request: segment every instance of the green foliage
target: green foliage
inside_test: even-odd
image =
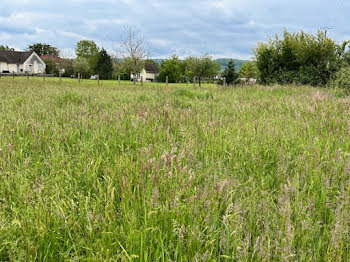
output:
[[[87,59],[83,57],[78,57],[74,60],[73,65],[74,71],[76,74],[80,73],[82,77],[87,78],[89,77],[91,70],[89,63]]]
[[[96,74],[99,74],[100,79],[112,79],[113,67],[111,56],[107,53],[105,49],[102,48],[102,49],[99,53],[97,62],[95,70]]]
[[[139,73],[143,70],[145,62],[144,60],[138,59],[134,59],[130,57],[127,57],[123,59],[122,64],[122,69],[125,73],[129,73],[129,75],[132,73]]]
[[[99,49],[93,40],[82,40],[78,42],[77,42],[75,50],[75,52],[78,58],[83,58],[87,59],[89,66],[90,70],[89,73],[92,74],[96,74],[95,70],[97,67],[97,63],[99,55]]]
[[[200,57],[188,57],[185,61],[187,67],[189,71],[189,74],[193,77],[197,77],[199,81],[199,85],[201,88],[201,81],[203,77],[211,77],[215,76],[219,72],[220,66],[214,61],[210,55],[207,54]]]
[[[171,84],[165,89],[164,84],[144,83],[143,87],[131,88],[132,83],[125,81],[119,88],[115,81],[101,81],[99,89],[95,81],[83,81],[79,86],[76,80],[63,79],[61,84],[57,78],[35,79],[0,77],[0,261],[256,261],[350,261],[350,182],[349,97],[337,99],[331,90],[307,87],[279,86],[224,89],[206,85],[201,90],[185,84]]]
[[[15,51],[15,49],[8,46],[0,45],[0,50]]]
[[[43,59],[43,60],[46,65],[45,73],[48,74],[53,74],[58,75],[58,71],[56,62],[54,60],[50,59]]]
[[[60,63],[59,65],[60,69],[64,69],[64,73],[61,75],[64,77],[71,77],[69,76],[74,75],[74,73],[73,60],[71,59],[60,59]]]
[[[334,88],[343,90],[344,92],[345,93],[349,95],[350,93],[350,66],[342,68],[339,72],[338,71],[335,75],[330,84],[330,86]]]
[[[82,57],[86,59],[90,59],[93,56],[97,56],[95,55],[99,53],[99,50],[97,46],[93,40],[82,40],[78,42],[77,42],[76,46],[75,51],[77,57]]]
[[[239,76],[240,78],[244,78],[247,80],[249,80],[251,78],[258,79],[259,77],[259,71],[257,67],[256,61],[249,61],[242,65],[242,66],[239,71]]]
[[[278,83],[284,84],[293,83],[299,84],[324,85],[328,83],[332,76],[341,66],[343,53],[340,46],[335,43],[332,39],[328,38],[324,32],[319,31],[317,35],[311,35],[303,32],[297,33],[290,33],[285,30],[283,35],[283,39],[279,39],[277,35],[275,39],[270,39],[268,43],[259,43],[255,50],[254,50],[257,62],[257,66],[260,72],[260,79],[263,84]]]
[[[164,82],[166,81],[166,76],[168,76],[168,79],[169,83],[175,83],[179,81],[183,75],[182,74],[182,61],[175,55],[174,55],[169,59],[167,59],[162,61],[159,73],[158,78],[159,81]]]
[[[226,79],[226,83],[229,85],[232,85],[236,83],[238,78],[238,74],[236,73],[234,61],[232,58],[228,63],[227,67],[224,71],[222,75]]]
[[[220,67],[219,71],[222,72],[224,71],[228,64],[228,62],[232,59],[228,58],[219,58],[214,60],[216,63],[220,65]],[[247,62],[247,60],[233,59],[235,64],[235,70],[238,71],[241,67],[243,64]],[[160,64],[166,59],[154,59],[154,60],[158,65],[162,65]]]
[[[131,73],[128,69],[124,67],[125,65],[124,63],[123,65],[123,60],[117,59],[113,59],[112,61],[114,70],[113,77],[115,79],[119,78],[118,77],[119,74],[122,80],[130,80]]]
[[[52,46],[48,44],[42,43],[35,43],[33,44],[28,46],[27,50],[32,51],[33,51],[39,56],[50,55],[54,56],[58,56],[59,54],[59,50],[55,47]]]

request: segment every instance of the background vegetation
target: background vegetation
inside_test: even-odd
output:
[[[285,30],[281,40],[277,35],[273,40],[272,38],[266,43],[259,43],[254,51],[257,62],[257,66],[259,70],[261,83],[266,84],[276,83],[283,84],[293,83],[298,84],[309,84],[315,86],[323,86],[327,85],[338,70],[349,62],[349,54],[347,47],[348,42],[344,42],[340,45],[328,37],[325,31],[319,31],[317,35],[308,34],[304,32],[296,33],[290,33]]]

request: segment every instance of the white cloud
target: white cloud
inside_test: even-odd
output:
[[[88,39],[90,38],[83,35],[73,32],[65,31],[58,31],[58,34],[64,37],[75,39],[81,40],[84,39]]]
[[[166,47],[171,46],[172,43],[169,41],[162,39],[151,39],[147,41],[152,45],[155,45],[161,47]]]

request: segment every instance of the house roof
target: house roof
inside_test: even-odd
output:
[[[24,52],[14,51],[0,50],[0,62],[6,62],[12,64],[22,64],[32,55],[33,51],[28,51]]]
[[[42,55],[40,58],[43,60],[51,60],[57,63],[61,62],[62,60],[63,59],[59,57],[54,55]]]
[[[152,63],[147,63],[146,61],[145,66],[146,73],[147,72],[154,73],[158,73],[158,68]]]

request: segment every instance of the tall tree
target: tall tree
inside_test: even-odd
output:
[[[96,44],[93,40],[82,40],[78,42],[77,42],[75,50],[76,56],[79,58],[83,58],[87,60],[89,65],[90,70],[89,73],[92,74],[96,74],[95,70],[97,66],[97,64],[99,53],[99,49]]]
[[[82,57],[88,59],[92,56],[96,55],[99,51],[97,46],[95,42],[91,40],[82,40],[78,42],[77,42],[76,46],[75,51],[77,57]]]
[[[48,44],[42,43],[35,43],[33,44],[28,46],[27,50],[29,51],[33,51],[38,54],[37,55],[41,56],[46,55],[58,56],[59,54],[59,50],[55,47],[52,46]]]
[[[222,76],[226,78],[226,83],[229,85],[235,84],[237,82],[238,76],[238,75],[235,70],[235,64],[233,59],[230,59],[226,68]]]
[[[144,66],[144,59],[146,58],[147,54],[143,43],[143,39],[139,36],[137,34],[129,25],[124,28],[124,35],[122,36],[121,43],[122,54],[124,58],[123,65],[126,71],[130,71],[134,75],[141,72]],[[135,85],[135,80],[134,83]]]
[[[111,57],[106,51],[103,47],[102,49],[99,53],[96,66],[95,71],[99,75],[101,79],[111,79],[113,71],[113,65]]]
[[[200,57],[190,57],[186,59],[186,63],[192,77],[198,77],[199,83],[200,88],[201,86],[201,82],[203,77],[211,77],[215,76],[218,72],[220,68],[220,65],[216,63],[210,55],[207,54]]]

